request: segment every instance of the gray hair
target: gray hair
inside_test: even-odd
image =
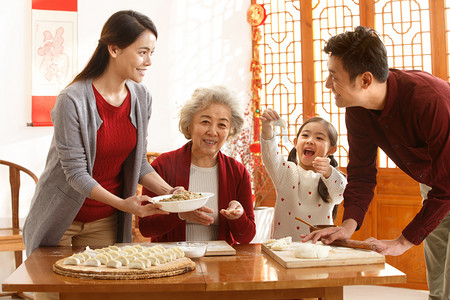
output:
[[[198,112],[216,103],[226,105],[231,110],[231,128],[227,138],[232,138],[238,135],[242,129],[244,121],[244,117],[242,108],[235,95],[227,88],[223,86],[213,86],[208,88],[202,87],[196,89],[190,99],[185,103],[180,112],[179,129],[182,134],[188,139],[192,139],[189,130],[189,126],[191,125],[194,115]]]

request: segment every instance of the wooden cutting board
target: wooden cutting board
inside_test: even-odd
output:
[[[236,250],[225,241],[221,240],[219,241],[207,241],[208,245],[207,249],[206,256],[212,256],[231,255],[236,255]]]
[[[294,242],[289,245],[289,250],[277,251],[272,250],[263,244],[261,245],[263,252],[267,253],[272,258],[286,268],[322,267],[329,266],[361,265],[372,264],[378,264],[385,263],[385,257],[378,253],[370,250],[356,249],[343,247],[329,246],[333,249],[329,252],[329,256],[327,258],[317,259],[304,259],[296,258],[294,254],[294,249],[296,245],[300,244],[300,242]]]
[[[208,244],[207,249],[205,256],[209,256],[236,255],[236,250],[225,241],[221,240],[217,240],[219,241],[204,241],[206,242],[203,242]],[[169,242],[165,243],[160,243],[158,244],[172,245],[176,245],[176,242]],[[147,244],[152,245],[152,242]],[[146,244],[148,243],[143,243]]]

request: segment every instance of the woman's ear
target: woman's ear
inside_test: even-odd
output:
[[[295,137],[293,141],[294,147],[296,146],[298,141],[297,137],[296,138]]]
[[[337,150],[337,146],[334,146],[330,147],[330,148],[327,153],[327,156],[330,155],[334,154]]]
[[[120,50],[117,46],[113,45],[108,45],[107,48],[108,46],[108,51],[111,57],[117,57],[118,51]]]

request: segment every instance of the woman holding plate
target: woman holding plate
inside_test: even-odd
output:
[[[161,178],[151,167],[145,158],[147,142],[147,129],[152,109],[152,98],[148,89],[142,83],[146,70],[152,65],[152,54],[155,49],[157,38],[156,26],[150,18],[138,12],[126,10],[114,13],[105,23],[96,49],[86,66],[60,94],[52,111],[54,134],[45,169],[39,180],[23,230],[24,241],[28,256],[39,246],[105,246],[120,242],[132,242],[132,214],[143,217],[148,215],[168,213],[159,209],[159,205],[141,205],[150,200],[147,196],[134,196],[138,182],[159,194],[169,194],[177,190],[164,182]]]
[[[153,215],[139,219],[139,229],[143,236],[150,237],[155,242],[200,241],[225,240],[230,244],[240,243],[245,244],[250,242],[255,234],[255,227],[250,177],[249,173],[243,165],[234,159],[223,154],[220,150],[227,139],[237,136],[240,132],[244,123],[243,113],[237,100],[227,88],[220,86],[197,89],[181,110],[179,124],[179,128],[185,137],[190,141],[182,147],[176,150],[162,154],[152,162],[152,166],[167,183],[172,186],[182,186],[187,190],[195,192],[205,192],[214,194],[208,201],[205,206],[193,211],[174,213],[167,215]],[[150,191],[144,188],[143,195],[155,196]]]

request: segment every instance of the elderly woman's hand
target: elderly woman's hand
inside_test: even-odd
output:
[[[229,202],[229,205],[227,209],[222,209],[220,212],[223,216],[229,220],[234,220],[240,218],[244,212],[244,210],[242,206],[238,201],[234,200],[233,200]]]
[[[178,213],[179,218],[183,220],[185,220],[203,225],[208,226],[212,224],[214,220],[214,218],[206,214],[207,213],[212,213],[215,211],[205,206],[193,211],[187,212]]]

